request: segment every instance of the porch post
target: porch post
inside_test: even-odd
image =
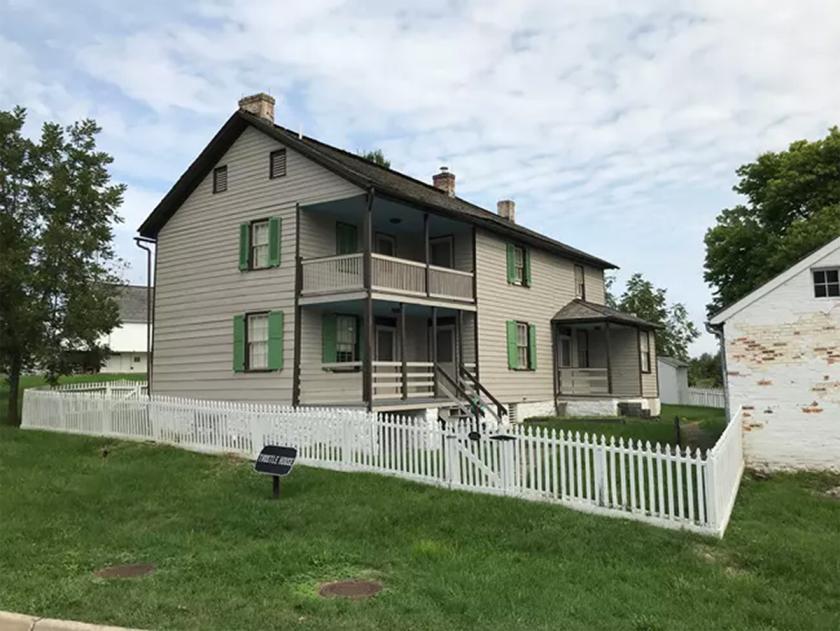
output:
[[[438,392],[438,388],[436,374],[436,369],[438,360],[437,337],[437,307],[431,307],[432,321],[432,329],[431,352],[431,357],[433,365],[433,384],[435,397],[437,397]]]
[[[425,278],[425,287],[426,295],[430,296],[430,271],[429,267],[430,263],[430,217],[428,213],[424,213],[424,246]]]
[[[363,264],[364,284],[366,291],[366,296],[364,300],[364,337],[363,382],[363,400],[367,405],[368,411],[372,410],[373,398],[373,355],[374,351],[373,338],[374,329],[373,306],[371,291],[372,281],[372,213],[374,197],[374,191],[372,186],[367,195],[367,206],[363,219]]]
[[[364,288],[369,292],[372,286],[372,259],[371,255],[373,239],[372,238],[372,212],[374,196],[372,187],[367,196],[367,207],[363,217],[363,276]]]
[[[401,395],[403,400],[408,399],[408,377],[406,351],[406,312],[405,303],[400,303],[399,325],[400,331],[400,338],[401,378]]]
[[[559,391],[559,370],[557,362],[557,325],[553,322],[550,323],[551,337],[552,367],[553,375],[553,388],[554,396],[555,414],[559,414],[558,403],[557,403],[560,392]]]
[[[610,329],[610,321],[605,321],[605,340],[606,348],[607,370],[608,390],[608,394],[613,394],[611,366],[611,352]]]
[[[463,311],[459,310],[456,313],[456,326],[457,346],[456,371],[456,376],[460,378],[460,367],[463,362],[463,341],[462,337],[463,315]]]

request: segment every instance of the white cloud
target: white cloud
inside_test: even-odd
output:
[[[623,265],[627,273],[640,270],[687,304],[698,323],[709,295],[702,281],[702,235],[722,206],[733,201],[734,169],[761,151],[781,148],[795,138],[820,136],[840,113],[840,6],[816,0],[787,4],[767,1],[609,2],[376,2],[360,7],[336,0],[293,2],[215,0],[192,8],[153,3],[133,11],[95,10],[103,22],[94,39],[62,30],[54,14],[47,23],[32,9],[31,21],[51,36],[51,56],[34,54],[39,42],[0,37],[0,50],[13,71],[0,78],[0,99],[30,102],[44,113],[93,113],[104,126],[103,145],[116,156],[115,169],[142,190],[127,201],[128,214],[136,218],[175,180],[244,94],[267,89],[279,97],[278,121],[349,149],[381,146],[395,166],[425,180],[444,162],[457,173],[459,193],[492,208],[497,198],[515,196],[520,220]]]

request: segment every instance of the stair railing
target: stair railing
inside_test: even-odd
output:
[[[463,364],[459,364],[459,375],[466,379],[472,386],[476,394],[477,401],[473,402],[473,398],[469,398],[472,404],[479,406],[482,411],[486,409],[495,419],[497,423],[502,424],[504,415],[507,413],[502,403],[498,401],[486,387],[481,384],[475,376],[467,370]],[[495,411],[481,400],[482,395],[486,396],[495,407]]]

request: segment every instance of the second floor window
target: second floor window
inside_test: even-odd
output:
[[[340,315],[336,317],[336,349],[335,360],[340,363],[353,362],[357,360],[357,342],[358,338],[357,327],[357,318],[354,316]]]
[[[255,222],[251,224],[251,269],[261,269],[269,266],[269,220],[265,220]]]
[[[269,337],[268,314],[264,313],[260,314],[249,314],[247,317],[247,368],[250,370],[262,370],[268,368],[268,351]]]
[[[574,265],[574,271],[575,293],[575,298],[583,300],[586,300],[585,287],[585,278],[583,265]]]
[[[651,373],[651,362],[650,339],[650,331],[640,331],[640,345],[641,371],[644,373]]]
[[[226,191],[228,186],[228,181],[227,166],[218,166],[213,171],[213,194]]]
[[[507,245],[507,279],[508,283],[527,287],[531,285],[531,273],[530,254],[529,250],[520,245],[509,243]]]
[[[813,270],[814,296],[818,298],[825,297],[840,297],[840,268],[831,269]]]

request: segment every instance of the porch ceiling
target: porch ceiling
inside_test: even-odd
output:
[[[652,330],[662,327],[630,314],[627,314],[611,308],[576,298],[565,306],[552,318],[552,322],[570,325],[603,322],[611,322]]]

